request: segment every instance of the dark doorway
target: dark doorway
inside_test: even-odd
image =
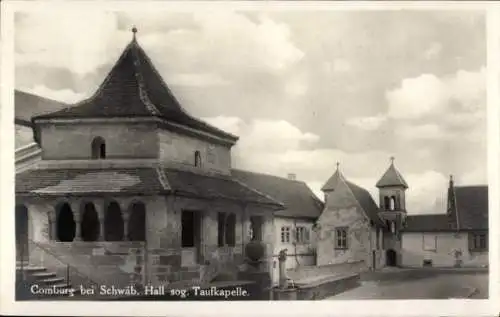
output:
[[[129,241],[146,241],[146,234],[145,236],[146,229],[146,211],[145,205],[141,202],[136,202],[131,205],[130,212],[131,213],[128,226],[129,226],[128,231],[128,237]]]
[[[182,220],[181,218],[182,226],[182,247],[194,247],[195,245],[195,234],[194,230],[195,230],[194,216],[194,212],[190,211],[183,211],[182,214]]]
[[[106,241],[122,241],[124,236],[124,224],[123,220],[120,205],[116,202],[111,202],[108,206],[105,215],[104,223],[105,227],[105,233],[104,237]]]
[[[372,250],[372,269],[374,269],[374,270],[377,268],[376,261],[377,263],[376,258],[376,251],[374,250]]]
[[[22,205],[16,205],[15,210],[15,224],[16,246],[16,256],[18,260],[23,259],[27,259],[28,255],[28,232],[29,234],[28,225],[28,210],[26,206]]]
[[[182,211],[182,217],[181,221],[182,225],[182,246],[184,254],[190,254],[187,256],[191,259],[187,261],[196,264],[201,257],[202,250],[201,249],[201,218],[197,212],[189,211]]]
[[[392,249],[390,249],[386,251],[386,262],[387,266],[397,266],[397,253]]]
[[[74,216],[71,208],[68,203],[64,203],[59,209],[57,220],[57,236],[59,241],[64,242],[72,242],[75,237],[76,228],[76,224],[74,220]]]
[[[84,207],[81,224],[81,233],[83,241],[97,241],[99,236],[100,226],[99,219],[93,203],[86,203]]]

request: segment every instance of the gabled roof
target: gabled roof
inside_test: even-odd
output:
[[[346,181],[347,185],[362,208],[370,220],[375,224],[379,226],[385,226],[382,220],[378,215],[379,209],[377,205],[373,199],[370,193],[365,189],[353,183]]]
[[[285,208],[275,213],[276,216],[317,219],[323,210],[324,205],[304,182],[275,176],[234,169],[231,172],[232,176],[251,188],[267,195],[284,204]]]
[[[27,126],[31,126],[31,119],[32,117],[57,111],[68,107],[69,105],[65,103],[58,101],[53,100],[39,96],[26,92],[18,90],[15,90],[14,95],[15,119],[15,123],[21,125]]]
[[[380,226],[385,226],[382,220],[378,215],[379,209],[377,205],[373,199],[370,193],[365,189],[351,182],[346,180],[342,173],[340,171],[337,164],[337,169],[335,173],[331,176],[322,188],[323,192],[333,191],[342,184],[346,185],[352,193],[354,197],[366,215],[375,225]]]
[[[402,176],[399,172],[395,167],[393,162],[392,161],[389,167],[378,182],[376,183],[376,187],[380,188],[382,187],[397,186],[401,186],[405,188],[409,188],[406,182]]]
[[[407,216],[406,225],[403,231],[410,232],[427,232],[450,231],[484,230],[488,230],[488,186],[454,186],[451,182],[452,187],[448,194],[451,201],[452,205],[448,213],[425,215],[411,215]]]
[[[328,191],[332,191],[336,188],[338,184],[341,180],[342,176],[338,168],[337,168],[336,172],[331,176],[323,186],[321,189],[321,190],[325,192]]]
[[[162,78],[147,55],[137,42],[134,30],[134,38],[126,47],[120,57],[94,95],[89,98],[67,108],[48,114],[37,116],[33,120],[64,118],[68,119],[134,117],[154,117],[164,119],[168,122],[177,124],[204,132],[236,142],[238,138],[189,115],[182,107]]]

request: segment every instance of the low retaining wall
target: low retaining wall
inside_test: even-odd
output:
[[[295,281],[322,276],[329,276],[343,274],[354,273],[358,273],[368,270],[366,263],[363,261],[358,261],[356,262],[336,264],[317,266],[304,266],[293,269],[287,270],[287,276],[291,279]]]
[[[304,280],[301,283],[297,284],[295,288],[291,289],[279,289],[277,288],[273,289],[273,299],[278,300],[320,300],[328,297],[333,296],[348,290],[359,286],[360,277],[359,274],[348,274],[341,276],[326,276]]]

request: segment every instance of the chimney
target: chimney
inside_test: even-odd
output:
[[[289,180],[296,180],[296,174],[294,173],[289,173],[287,177]]]

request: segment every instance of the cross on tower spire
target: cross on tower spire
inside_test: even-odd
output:
[[[336,163],[337,171],[339,168],[340,163],[338,162]]]
[[[391,163],[392,164],[393,164],[395,159],[395,157],[393,156],[390,157]]]

